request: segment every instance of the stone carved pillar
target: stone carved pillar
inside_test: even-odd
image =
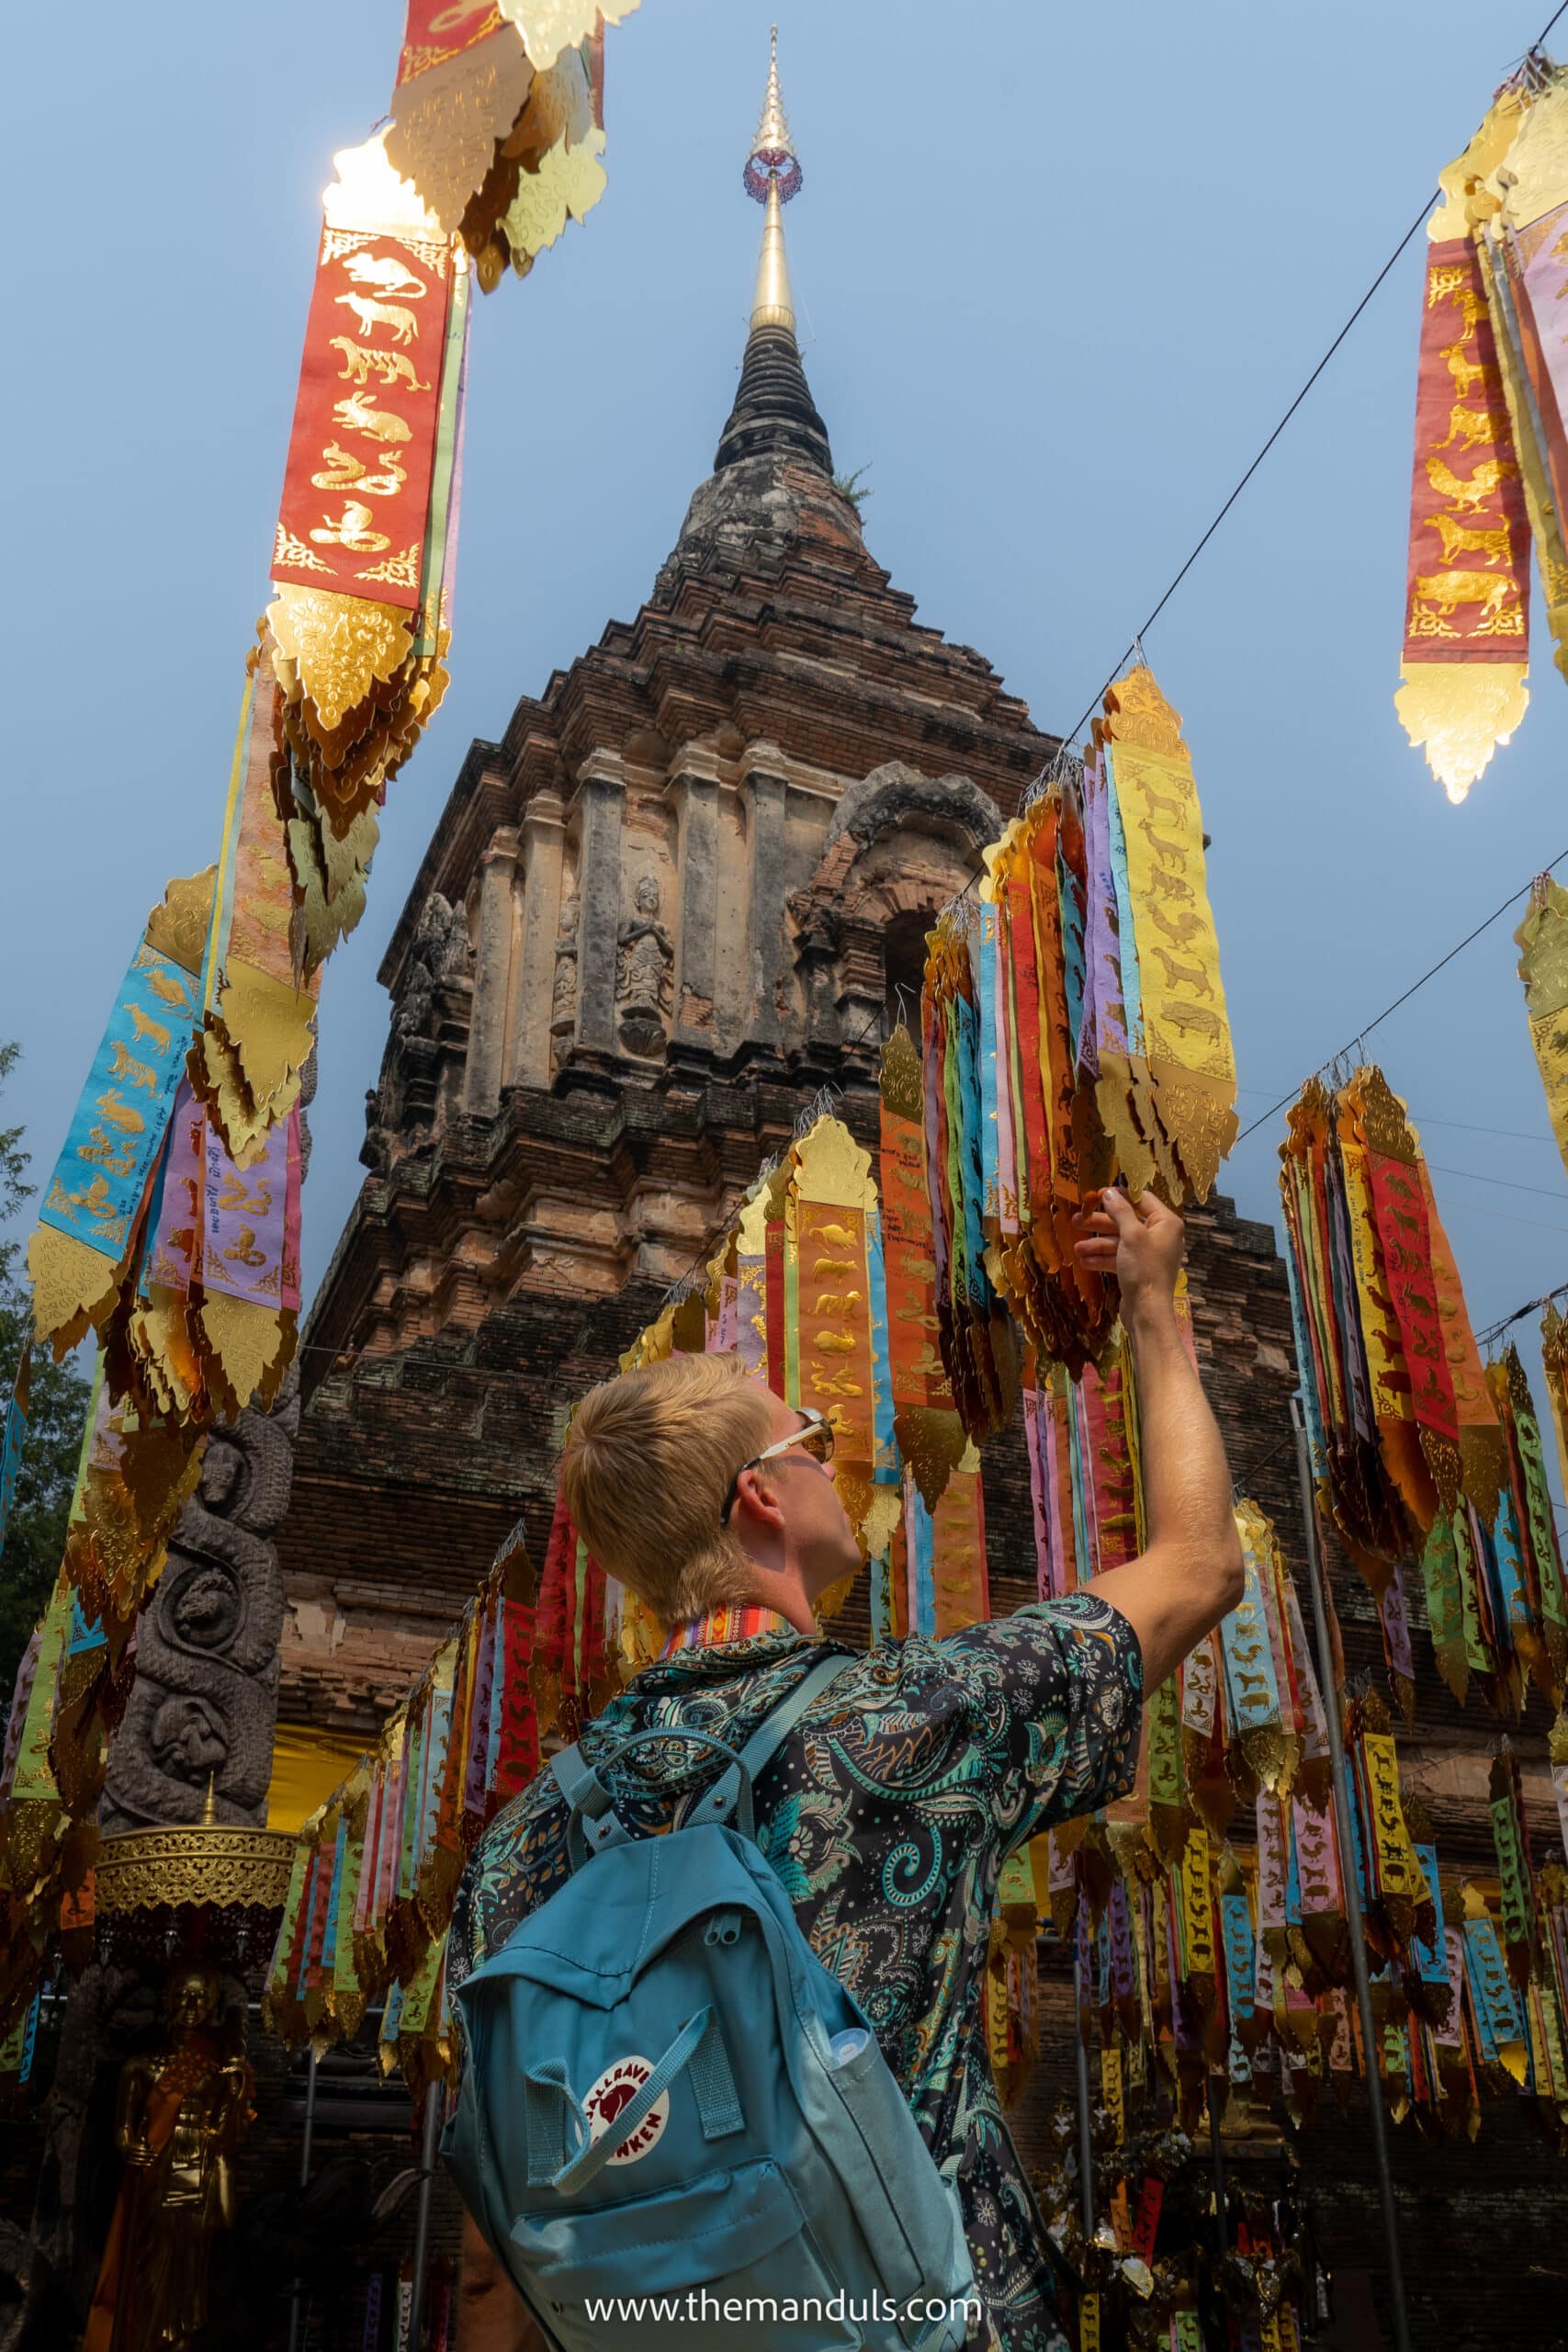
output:
[[[276,1722],[284,1598],[274,1534],[288,1510],[299,1416],[297,1367],[272,1413],[246,1409],[235,1426],[209,1437],[198,1489],[180,1516],[161,1577],[138,1626],[135,1685],[110,1753],[101,1820],[105,1832],[197,1820],[211,1775],[222,1821],[264,1826]]]
[[[579,933],[577,1046],[580,1051],[612,1057],[616,1051],[615,1021],[616,970],[621,915],[621,833],[626,786],[618,756],[603,751],[591,754],[578,787],[580,925]]]
[[[741,795],[747,816],[748,851],[748,1001],[745,1019],[745,1039],[777,1053],[782,1037],[777,992],[784,968],[784,919],[787,879],[785,829],[786,779],[765,765],[771,745],[752,746],[741,781]]]
[[[523,899],[521,951],[515,972],[505,1084],[548,1088],[552,1073],[551,1035],[565,830],[563,805],[553,792],[540,791],[528,802],[522,825]]]
[[[705,1070],[717,1048],[715,943],[718,881],[717,804],[718,784],[716,756],[692,746],[683,754],[668,789],[676,808],[682,893],[677,924],[671,1061],[697,1075]]]
[[[502,828],[480,858],[475,970],[465,1082],[464,1109],[468,1116],[490,1117],[496,1112],[504,1072],[509,1007],[513,996],[513,884],[519,848],[517,832]]]
[[[217,1430],[209,1438],[199,1485],[176,1522],[164,1569],[137,1625],[135,1681],[123,1720],[111,1744],[99,1821],[105,1832],[197,1821],[211,1777],[220,1820],[239,1826],[265,1826],[276,1729],[284,1594],[274,1537],[288,1509],[300,1412],[299,1367],[296,1362],[269,1413],[247,1407],[232,1428]],[[316,1091],[317,1065],[313,1049],[302,1071],[300,1102],[307,1114]],[[301,1176],[308,1176],[311,1149],[308,1117],[301,1115]]]

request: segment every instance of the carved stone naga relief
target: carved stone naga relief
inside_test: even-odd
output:
[[[232,1429],[216,1430],[209,1440],[199,1487],[180,1515],[162,1577],[137,1628],[136,1679],[124,1719],[111,1747],[101,1819],[106,1831],[197,1820],[211,1775],[223,1820],[263,1826],[270,1781],[284,1605],[281,1572],[272,1537],[287,1511],[300,1415],[297,1367],[270,1415],[248,1408]]]

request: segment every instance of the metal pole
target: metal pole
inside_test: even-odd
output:
[[[1228,2250],[1226,2177],[1219,2113],[1215,2094],[1215,2078],[1212,2072],[1207,2080],[1207,2099],[1212,2165],[1215,2258],[1217,2263],[1223,2263]]]
[[[1095,2226],[1093,2176],[1093,2152],[1089,2055],[1083,2036],[1081,2021],[1084,2002],[1079,1950],[1075,1939],[1074,1964],[1075,2011],[1073,2030],[1077,2059],[1079,2161],[1082,2221],[1086,2245],[1092,2242]]]
[[[412,2352],[418,2352],[423,2342],[423,2323],[431,2210],[445,2086],[439,2077],[426,2090],[413,2253],[409,2344]]]
[[[1347,1780],[1338,1693],[1325,1599],[1325,1572],[1320,1554],[1314,1481],[1300,1394],[1291,1399],[1319,1671],[1325,1717],[1355,1987],[1368,2079],[1369,2120],[1384,2238],[1395,2352],[1411,2352],[1396,2201],[1389,2157],[1387,2130],[1377,2061],[1377,2048]]]
[[[318,2057],[313,2044],[309,2053],[305,2116],[299,2183],[301,2191],[308,2186],[312,2154],[317,2085]],[[292,2287],[288,2352],[299,2352],[303,2280],[297,2275]]]

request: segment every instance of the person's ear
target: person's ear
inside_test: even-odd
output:
[[[749,1518],[776,1529],[783,1529],[784,1518],[777,1485],[761,1466],[749,1466],[740,1473],[737,1484],[737,1511],[743,1511]],[[737,1514],[732,1512],[732,1524]]]

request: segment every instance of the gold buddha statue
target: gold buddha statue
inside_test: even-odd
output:
[[[234,2220],[233,2158],[251,2117],[252,2071],[239,2050],[228,2048],[212,2029],[220,1988],[212,1972],[188,1968],[171,1976],[164,1996],[170,2040],[163,2052],[132,2057],[121,2070],[115,2133],[125,2168],[81,2352],[186,2352],[205,2320],[211,2237]]]

